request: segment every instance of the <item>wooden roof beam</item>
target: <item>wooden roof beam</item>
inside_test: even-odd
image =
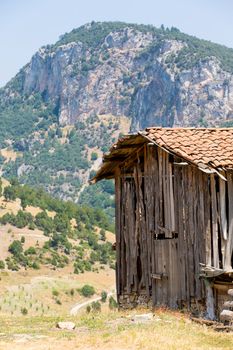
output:
[[[135,148],[139,148],[145,144],[147,142],[142,142],[144,143],[132,144],[120,145],[116,147],[115,148],[116,152],[118,149],[126,149]]]

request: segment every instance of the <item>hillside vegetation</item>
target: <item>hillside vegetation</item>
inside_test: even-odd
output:
[[[10,185],[4,187],[1,201],[0,218],[0,223],[3,225],[2,230],[6,227],[8,232],[1,237],[10,243],[8,250],[9,253],[5,260],[0,262],[0,268],[6,268],[16,271],[23,268],[31,268],[37,270],[42,266],[49,266],[52,268],[63,268],[71,263],[73,266],[73,271],[78,274],[87,271],[97,271],[107,265],[114,268],[114,253],[112,250],[112,244],[108,241],[106,232],[113,231],[113,227],[109,222],[105,214],[99,209],[78,206],[72,202],[65,202],[61,200],[55,199],[40,189],[35,190],[27,186],[20,185],[17,180],[12,180]],[[34,231],[36,231],[35,237],[40,237],[32,246],[28,246],[28,239],[32,236]],[[20,239],[14,239],[15,235],[13,230],[17,229],[21,232]],[[6,247],[6,242],[2,242],[2,247]],[[2,252],[3,257],[6,252]]]
[[[114,218],[113,184],[102,183],[91,188],[86,185],[99,166],[102,155],[123,134],[150,126],[230,126],[233,122],[232,88],[233,58],[233,49],[182,33],[176,28],[154,27],[150,25],[142,25],[117,22],[92,22],[62,35],[55,44],[42,47],[9,83],[0,90],[0,168],[4,176],[8,178],[17,177],[21,183],[36,187],[41,187],[54,196],[67,200],[77,201],[81,204],[104,209],[108,216]]]
[[[169,61],[171,63],[176,63],[180,68],[184,70],[193,66],[201,60],[205,60],[211,57],[215,57],[219,59],[223,69],[233,74],[233,49],[228,47],[205,40],[183,33],[177,28],[173,27],[169,28],[165,28],[162,24],[160,28],[157,28],[151,25],[146,25],[130,24],[122,22],[93,22],[89,25],[85,25],[73,30],[69,33],[63,34],[55,45],[47,46],[53,52],[57,47],[73,42],[81,42],[89,48],[94,49],[102,43],[109,33],[119,31],[129,27],[136,31],[139,31],[143,33],[151,33],[154,38],[155,44],[150,45],[150,47],[144,51],[153,50],[157,50],[161,47],[164,40],[178,40],[186,44],[184,48],[180,51],[178,56],[172,56]]]

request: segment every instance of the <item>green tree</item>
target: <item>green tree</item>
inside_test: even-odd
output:
[[[63,233],[67,233],[69,232],[71,228],[70,221],[69,217],[64,213],[57,213],[55,217],[54,218],[54,225],[57,232]]]
[[[16,192],[14,187],[12,186],[9,186],[5,187],[3,194],[7,202],[8,201],[14,201],[16,198]]]
[[[28,225],[28,224],[33,222],[33,218],[31,214],[26,212],[24,212],[21,210],[20,209],[14,219],[14,223],[13,223],[16,227],[21,228],[22,228]]]
[[[38,228],[43,230],[46,236],[47,235],[53,232],[54,226],[52,218],[49,217],[46,211],[44,211],[39,213],[38,213],[35,218],[35,224]]]
[[[8,249],[8,251],[12,253],[13,255],[17,257],[20,256],[20,255],[23,251],[22,243],[18,240],[14,240],[10,245]]]
[[[22,199],[21,197],[21,206],[23,209],[24,211],[26,209],[27,205],[27,199],[23,197]]]
[[[83,295],[85,297],[89,297],[94,295],[95,294],[95,290],[93,286],[87,284],[83,286],[80,291],[81,295]]]
[[[32,246],[30,247],[26,250],[25,251],[25,255],[35,255],[36,254],[36,250],[35,247]]]
[[[102,291],[101,294],[101,302],[104,302],[102,303],[106,302],[107,298],[107,292],[106,291]]]

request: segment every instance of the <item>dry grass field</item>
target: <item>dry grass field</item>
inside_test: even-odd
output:
[[[161,309],[155,310],[153,320],[138,323],[132,320],[135,314],[148,312],[148,310],[114,311],[109,309],[108,302],[102,303],[101,312],[86,313],[86,308],[81,309],[76,316],[70,316],[70,310],[75,304],[84,302],[89,299],[81,296],[77,290],[87,283],[95,287],[96,293],[93,297],[100,295],[102,290],[113,291],[115,282],[115,272],[110,269],[99,270],[99,273],[87,272],[83,274],[75,275],[71,266],[65,268],[54,270],[44,267],[38,271],[32,270],[24,270],[16,272],[3,270],[0,274],[0,350],[54,350],[71,350],[75,349],[92,350],[96,349],[111,350],[147,349],[172,350],[233,349],[233,333],[219,333],[210,328],[192,322],[188,315]],[[75,330],[69,331],[60,330],[56,327],[57,321],[73,321],[76,326]],[[28,314],[23,316],[21,311],[23,307],[27,308]]]
[[[114,291],[115,282],[114,270],[109,268],[101,269],[97,272],[87,272],[78,275],[74,274],[72,266],[68,266],[64,268],[54,270],[44,267],[39,270],[3,271],[0,274],[0,316],[12,316],[13,318],[22,316],[22,309],[27,308],[27,315],[31,317],[39,317],[44,316],[49,317],[53,317],[57,315],[65,317],[69,314],[71,308],[76,304],[87,300],[79,294],[79,289],[86,284],[90,284],[95,288],[96,296],[99,296],[103,290],[111,292]]]
[[[151,350],[173,350],[177,349],[188,350],[204,350],[227,349],[231,350],[233,347],[233,335],[230,333],[219,333],[200,325],[193,323],[188,317],[177,312],[170,312],[163,310],[157,310],[153,320],[142,323],[136,323],[130,319],[134,312],[121,312],[104,310],[102,313],[88,314],[82,313],[74,317],[66,317],[65,320],[73,321],[76,325],[76,329],[72,331],[67,331],[56,329],[56,323],[65,318],[59,315],[52,317],[30,317],[26,316],[6,318],[1,317],[0,350],[20,350],[24,349],[31,350],[43,350],[64,349],[68,350],[79,349],[91,350],[98,349],[105,350],[109,349],[114,350],[144,349]]]
[[[72,260],[65,268],[57,268],[43,264],[39,270],[22,268],[18,271],[4,270],[0,271],[0,350],[65,350],[81,349],[86,350],[102,349],[107,350],[139,350],[143,349],[176,350],[233,349],[233,333],[219,333],[209,328],[193,323],[187,315],[181,313],[164,310],[155,310],[153,319],[139,324],[132,320],[134,314],[148,312],[148,310],[118,311],[109,309],[108,302],[101,304],[101,312],[86,312],[86,307],[81,308],[76,315],[72,316],[70,312],[76,305],[84,303],[100,296],[102,291],[115,292],[115,271],[106,266],[97,266],[96,272],[91,271],[75,275]],[[38,229],[31,230],[26,227],[21,229],[8,224],[0,227],[0,259],[5,259],[9,256],[8,247],[15,240],[20,240],[23,235],[25,239],[24,250],[33,245],[42,247],[48,238]],[[6,202],[2,196],[0,202],[0,217],[6,213],[16,213],[22,208],[19,200],[12,202]],[[73,321],[77,327],[72,331],[59,330],[56,326],[57,321]],[[95,288],[95,294],[88,299],[80,295],[80,289],[87,283]],[[42,209],[28,206],[26,210],[34,216]],[[115,238],[113,233],[106,231],[106,240],[114,244]],[[73,219],[70,226],[75,227],[77,223]],[[100,234],[100,228],[95,227],[96,234]],[[3,180],[3,187],[9,185],[7,181]],[[55,212],[48,212],[49,216],[54,217]],[[79,240],[73,241],[72,245],[79,244]]]

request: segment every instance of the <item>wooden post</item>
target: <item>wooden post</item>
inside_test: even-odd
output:
[[[206,303],[207,319],[212,320],[216,319],[215,318],[215,311],[214,302],[213,289],[211,285],[211,282],[207,279],[205,279],[206,289]]]

